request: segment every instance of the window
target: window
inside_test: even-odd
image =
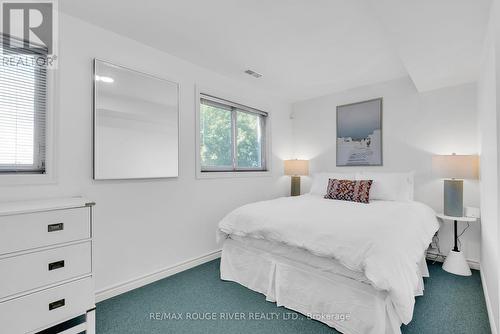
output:
[[[266,151],[265,147],[266,135],[266,121],[268,113],[211,96],[202,94],[200,101],[200,159],[202,172],[253,171],[266,171]]]
[[[9,47],[13,42],[7,41],[0,36],[0,54],[2,61],[0,65],[0,173],[45,173],[45,153],[47,89],[47,70],[45,66],[36,65],[44,55],[31,53],[26,49]]]

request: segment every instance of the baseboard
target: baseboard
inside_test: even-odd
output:
[[[481,279],[483,290],[486,305],[489,321],[491,332],[493,334],[497,334],[497,329],[494,321],[494,317],[488,292],[487,287],[485,283],[485,279],[482,270],[480,270]]]
[[[426,259],[434,261],[443,263],[446,258],[446,256],[444,255],[432,252],[427,252],[426,255]],[[476,270],[480,270],[480,263],[476,261],[467,259],[466,260],[470,268]]]
[[[95,293],[96,303],[104,300],[143,286],[175,274],[189,269],[218,258],[221,256],[221,250],[218,250],[199,257],[185,261],[149,274],[138,277],[112,286],[98,291]]]

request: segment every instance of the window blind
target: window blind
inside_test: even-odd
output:
[[[267,117],[268,113],[264,111],[249,107],[233,102],[205,94],[200,94],[201,97],[200,102],[203,104],[210,105],[218,108],[230,110],[235,109],[255,114],[258,114],[262,116]]]
[[[32,52],[21,43],[1,36],[0,89],[0,173],[45,173],[47,93],[47,68],[43,65],[39,65],[46,55]]]

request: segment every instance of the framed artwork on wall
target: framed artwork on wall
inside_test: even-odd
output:
[[[336,139],[336,164],[338,167],[345,166],[380,166],[383,164],[382,155],[382,114],[383,98],[378,98],[365,101],[337,106],[336,111],[337,130]]]

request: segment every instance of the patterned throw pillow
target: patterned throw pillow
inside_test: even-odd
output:
[[[349,180],[329,179],[327,191],[326,195],[323,197],[326,199],[333,199],[365,203],[369,203],[369,193],[373,180]]]

